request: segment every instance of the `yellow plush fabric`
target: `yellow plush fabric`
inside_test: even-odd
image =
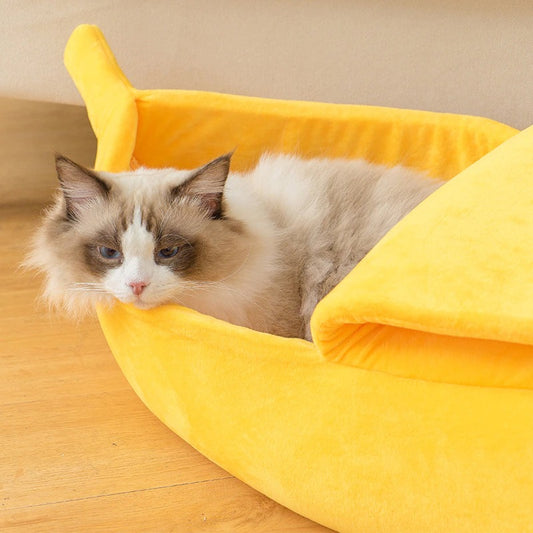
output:
[[[465,384],[533,389],[533,247],[533,128],[529,128],[514,137],[462,172],[450,183],[417,209],[416,214],[394,228],[351,274],[321,303],[313,317],[315,338],[323,354],[330,360],[404,376]]]
[[[402,163],[451,180],[391,231],[352,273],[317,306],[312,322],[315,343],[272,336],[237,327],[175,305],[144,311],[122,305],[99,310],[99,317],[111,349],[131,385],[154,414],[196,448],[236,476],[289,508],[341,532],[533,532],[533,250],[533,130],[518,131],[487,119],[404,110],[269,100],[190,91],[136,90],[125,79],[98,28],[83,25],[74,31],[65,51],[65,62],[87,105],[89,116],[99,142],[95,168],[116,171],[138,165],[193,168],[227,151],[237,149],[232,162],[237,170],[251,167],[264,150],[319,156],[361,158],[389,165]]]

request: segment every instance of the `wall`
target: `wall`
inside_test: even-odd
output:
[[[191,88],[269,97],[392,106],[487,116],[520,128],[533,124],[533,3],[528,0],[388,0],[181,0],[169,1],[93,0],[81,2],[25,0],[0,0],[0,95],[73,103],[82,103],[62,65],[62,50],[71,30],[79,23],[95,23],[101,27],[126,74],[137,88]]]
[[[80,106],[19,100],[0,97],[0,208],[6,205],[25,204],[43,204],[49,202],[58,184],[55,171],[54,152],[63,153],[78,162],[87,166],[93,165],[96,148],[96,142],[84,109]]]

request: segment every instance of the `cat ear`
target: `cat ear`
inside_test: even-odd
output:
[[[110,188],[95,172],[85,168],[62,155],[57,154],[55,159],[57,174],[66,204],[67,217],[75,220],[82,209],[97,198],[104,198],[108,195]]]
[[[222,217],[222,197],[224,188],[228,175],[232,153],[228,153],[214,160],[197,170],[183,183],[178,186],[173,188],[171,192],[173,198],[188,196],[192,196],[199,200],[210,218],[217,219]]]

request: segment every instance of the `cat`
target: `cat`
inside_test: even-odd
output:
[[[230,172],[231,153],[220,157],[195,170],[159,169],[140,168],[134,171],[115,174],[90,170],[61,155],[56,155],[56,168],[60,186],[56,200],[35,237],[27,263],[46,274],[45,297],[51,304],[65,308],[71,315],[84,313],[96,303],[111,305],[117,300],[145,309],[169,303],[177,303],[234,324],[281,336],[311,338],[309,323],[314,308],[353,268],[397,222],[443,183],[403,166],[387,167],[360,160],[326,159],[302,159],[295,156],[264,154],[254,169],[246,173]]]

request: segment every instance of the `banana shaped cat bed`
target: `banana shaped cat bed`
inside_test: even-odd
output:
[[[134,390],[157,417],[206,456],[243,481],[296,512],[341,532],[533,532],[533,128],[519,131],[483,118],[370,107],[279,101],[191,91],[136,90],[125,78],[98,28],[85,25],[74,30],[65,52],[66,65],[85,101],[98,142],[95,169],[120,172],[138,163],[150,167],[194,168],[239,146],[231,162],[235,171],[251,168],[263,151],[315,156],[362,158],[385,165],[403,164],[451,180],[391,230],[354,270],[316,308],[312,321],[314,343],[264,334],[232,325],[176,305],[145,311],[120,304],[97,313],[114,356]]]

